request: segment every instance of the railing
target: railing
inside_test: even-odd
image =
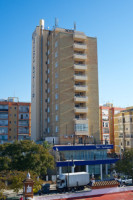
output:
[[[87,107],[75,107],[75,109],[80,109],[78,110],[82,109],[85,110],[89,108]]]
[[[86,38],[86,36],[82,34],[79,33],[75,33],[73,36],[74,38],[81,39],[85,40]]]
[[[74,43],[73,47],[76,49],[87,49],[87,45],[85,44],[78,43]]]
[[[29,120],[29,117],[19,117],[19,120]]]
[[[24,131],[18,131],[19,134],[29,134],[29,131],[28,131],[22,130]]]
[[[77,96],[75,95],[76,98],[84,98],[88,99],[88,97],[86,96]]]
[[[75,80],[82,80],[80,81],[85,80],[85,82],[88,78],[86,75],[75,74],[74,76]]]
[[[18,124],[20,126],[29,126],[29,123],[23,123],[23,121],[20,122],[20,120]]]
[[[8,114],[6,115],[1,115],[0,113],[0,119],[8,119]]]
[[[76,120],[88,120],[88,118],[73,118]]]
[[[87,59],[87,55],[86,54],[74,53],[74,58],[81,59]]]

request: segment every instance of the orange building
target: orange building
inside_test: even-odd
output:
[[[112,106],[114,105],[110,103],[106,103],[105,105],[99,107],[99,116],[100,114],[99,118],[100,134],[100,138],[103,144],[107,143],[110,144],[114,144],[115,146],[114,131],[114,115],[118,113],[123,110],[124,110],[123,108],[115,107]]]
[[[31,135],[31,103],[20,102],[19,103],[18,98],[9,98],[6,100],[0,100],[0,143],[6,142],[9,141],[25,139],[29,139]]]

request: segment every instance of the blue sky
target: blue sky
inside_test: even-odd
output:
[[[89,36],[97,37],[98,45],[98,60],[99,82],[99,101],[101,105],[107,102],[113,102],[114,105],[124,107],[133,105],[133,94],[132,90],[133,84],[133,12],[133,0],[48,0],[0,0],[0,98],[6,98],[9,96],[15,96],[19,97],[20,101],[30,101],[31,97],[31,43],[32,33],[37,25],[39,25],[39,20],[43,18],[45,21],[45,26],[52,28],[56,17],[59,19],[59,26],[65,28],[73,28],[73,22],[76,22],[77,26],[77,30],[85,32]]]

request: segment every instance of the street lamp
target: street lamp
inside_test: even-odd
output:
[[[122,159],[121,150],[121,145],[118,145],[118,146],[120,149],[120,159]]]

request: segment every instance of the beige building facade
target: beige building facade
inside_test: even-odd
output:
[[[97,39],[87,36],[82,32],[66,29],[58,28],[56,25],[53,30],[46,30],[44,26],[44,20],[40,20],[40,26],[37,26],[32,36],[32,92],[31,121],[32,125],[31,134],[32,139],[37,140],[47,140],[52,143],[57,144],[66,144],[81,143],[94,142],[99,142],[100,138],[99,131],[99,108],[98,85],[98,75],[97,52]]]
[[[102,106],[99,106],[99,120],[100,134],[100,138],[102,143],[105,144],[113,144],[114,146],[115,142],[114,127],[114,116],[118,113],[124,109],[119,107],[114,107],[112,103],[107,103]],[[111,150],[111,151],[115,151],[113,150],[115,149]]]
[[[133,148],[133,107],[128,107],[119,113],[115,115],[114,120],[114,131],[115,139],[115,143],[114,148],[115,146],[115,152],[118,154],[122,154],[123,151],[129,149]]]

